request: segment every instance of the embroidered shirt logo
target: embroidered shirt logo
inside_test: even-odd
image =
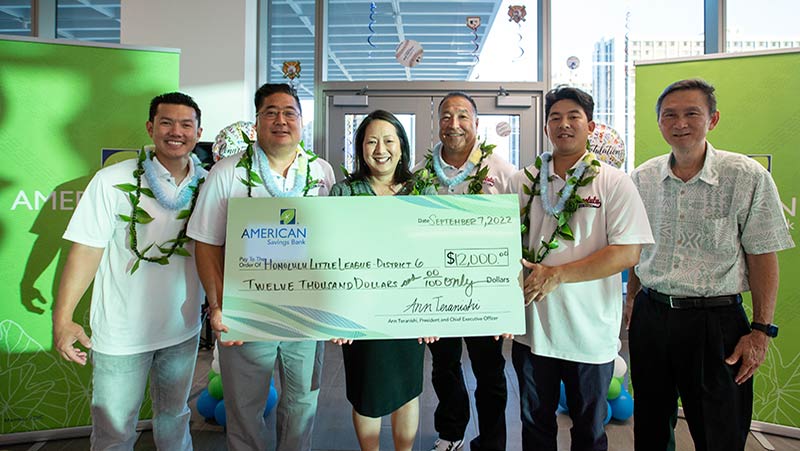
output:
[[[491,187],[495,186],[496,182],[494,178],[490,176],[486,176],[483,182],[486,185],[490,187]]]
[[[594,196],[590,196],[585,198],[584,197],[583,201],[579,207],[583,207],[600,208],[602,204],[598,197]]]

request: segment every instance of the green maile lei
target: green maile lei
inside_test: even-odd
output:
[[[242,132],[243,141],[248,145],[236,167],[245,168],[246,175],[245,179],[239,178],[239,181],[247,187],[247,197],[252,199],[252,188],[261,185],[265,185],[265,182],[254,168],[255,152],[253,142],[246,133]],[[306,181],[303,190],[303,197],[307,197],[308,191],[319,184],[319,180],[311,178],[311,163],[319,157],[314,152],[305,149],[304,142],[300,141],[299,146],[308,158],[306,170]]]
[[[137,259],[131,268],[130,274],[136,273],[142,261],[165,265],[169,265],[169,258],[175,254],[185,257],[191,257],[190,253],[185,249],[185,245],[191,240],[186,234],[188,220],[196,204],[200,186],[204,183],[205,178],[199,178],[196,185],[188,187],[192,192],[189,208],[178,211],[176,219],[185,220],[182,228],[176,237],[161,244],[152,243],[140,252],[138,248],[137,224],[145,225],[153,221],[153,217],[139,205],[143,195],[153,199],[157,198],[150,188],[142,187],[142,177],[145,172],[143,164],[148,155],[146,149],[142,148],[138,155],[136,169],[132,172],[137,184],[124,183],[113,186],[128,194],[132,209],[131,215],[118,214],[119,219],[128,223],[129,239],[129,245]],[[153,258],[145,255],[154,245],[162,254]],[[149,154],[151,159],[155,158],[155,152]]]
[[[425,191],[427,187],[432,186],[437,193],[441,183],[435,172],[433,158],[434,158],[433,151],[429,150],[425,157],[425,165],[414,173],[413,186],[408,194],[413,195],[422,195]],[[468,189],[467,194],[483,194],[483,183],[488,175],[489,170],[489,166],[483,166],[484,161],[493,151],[496,145],[492,144],[487,144],[485,140],[479,145],[480,154],[475,163],[475,170],[473,174],[465,178],[468,183]]]
[[[600,163],[592,152],[587,152],[580,165],[587,167],[579,177],[573,175],[579,167],[574,167],[566,171],[567,180],[565,186],[555,195],[559,198],[563,196],[566,189],[568,196],[565,200],[562,210],[552,215],[557,220],[557,225],[547,242],[542,239],[539,250],[529,249],[523,245],[522,250],[522,257],[533,263],[541,263],[551,250],[558,248],[560,239],[574,241],[574,235],[569,223],[570,219],[584,201],[577,193],[577,188],[589,185],[599,173]],[[541,195],[541,182],[540,178],[543,161],[540,155],[533,164],[539,171],[535,177],[526,168],[523,172],[532,185],[522,184],[523,193],[529,196],[528,201],[521,211],[521,232],[524,244],[526,235],[530,227],[530,214],[533,198]],[[554,175],[549,175],[547,182],[552,181]]]

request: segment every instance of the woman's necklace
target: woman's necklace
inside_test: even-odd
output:
[[[385,184],[375,181],[370,180],[366,183],[368,183],[375,194],[379,196],[384,195],[388,195],[392,196],[396,194],[402,185],[391,182],[389,184]]]

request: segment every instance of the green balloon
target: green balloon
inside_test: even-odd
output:
[[[619,397],[621,393],[622,387],[620,381],[616,378],[612,378],[609,388],[607,398],[609,400],[613,400]],[[210,391],[210,385],[209,387],[209,393]]]
[[[215,372],[213,369],[209,369],[208,376],[208,382],[209,382],[215,377],[219,376],[219,373]]]
[[[222,379],[219,375],[210,380],[208,387],[208,391],[211,396],[216,399],[219,400],[223,399],[223,390]]]

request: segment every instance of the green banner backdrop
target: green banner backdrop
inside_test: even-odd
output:
[[[178,89],[180,53],[170,50],[146,50],[111,46],[97,47],[22,39],[0,39],[0,154],[7,160],[0,168],[0,252],[4,264],[0,268],[0,298],[4,304],[0,318],[0,444],[30,432],[90,425],[91,368],[64,361],[52,350],[51,325],[52,306],[69,245],[61,237],[84,188],[101,163],[101,148],[137,148],[149,141],[145,128],[150,100],[154,95]],[[76,320],[88,326],[90,297],[86,295],[76,311]],[[142,412],[149,417],[150,409],[147,405]]]
[[[731,54],[636,65],[635,119],[635,165],[670,151],[658,130],[655,109],[657,97],[669,83],[685,78],[700,77],[715,85],[721,122],[709,133],[708,140],[717,148],[751,155],[770,169],[777,185],[794,242],[800,246],[800,227],[797,223],[797,198],[800,193],[800,180],[798,176],[798,151],[800,147],[800,102],[797,97],[800,89],[800,50],[767,53]],[[766,361],[758,371],[755,378],[754,420],[796,428],[800,426],[800,318],[800,248],[778,252],[780,267],[780,283],[775,321],[780,327],[780,336],[771,342]],[[745,303],[751,317],[749,294]],[[798,431],[785,431],[795,436]]]

